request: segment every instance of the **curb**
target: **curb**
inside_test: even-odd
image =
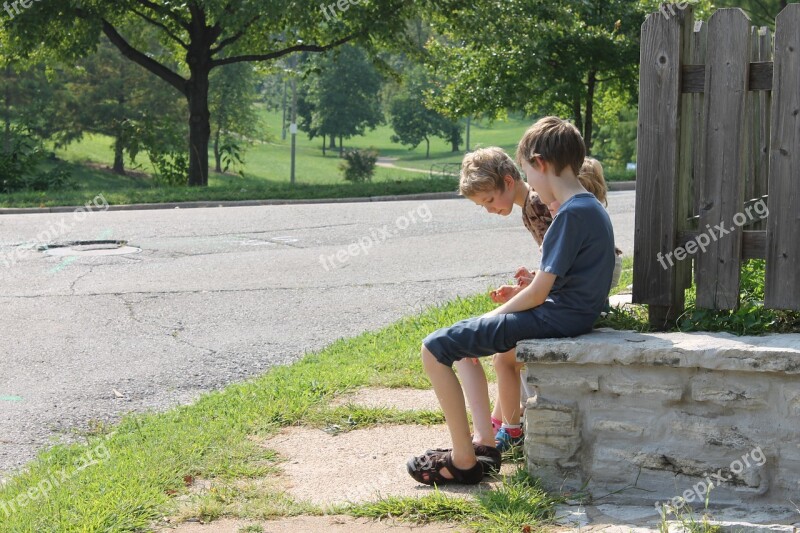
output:
[[[632,191],[636,189],[635,184],[637,183],[634,181],[613,181],[611,182],[607,182],[608,190],[611,191]]]
[[[110,205],[105,209],[89,209],[93,211],[117,211],[202,208],[267,206],[282,205],[329,204],[426,200],[455,199],[461,197],[455,192],[444,192],[440,193],[425,193],[402,195],[325,199],[287,199],[265,200],[225,201],[202,201],[142,204]],[[86,209],[86,206],[55,206],[43,208],[0,208],[0,215],[74,212],[79,209]]]
[[[286,199],[264,200],[226,201],[201,201],[142,204],[111,205],[104,209],[91,209],[89,210],[118,211],[203,208],[228,207],[242,207],[288,205],[328,204],[402,201],[455,199],[460,198],[457,192],[443,192],[439,193],[423,193],[403,195],[323,199]],[[55,206],[43,208],[0,208],[0,215],[51,213],[60,213],[73,212],[79,209],[87,209],[83,206]],[[623,181],[619,182],[608,182],[608,191],[630,191],[635,190],[635,181]]]

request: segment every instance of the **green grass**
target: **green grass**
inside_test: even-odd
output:
[[[447,495],[438,492],[419,498],[402,498],[392,497],[373,502],[351,506],[348,512],[357,517],[366,517],[375,519],[398,518],[415,522],[441,521],[467,523],[475,531],[481,533],[506,533],[543,530],[544,526],[552,523],[554,516],[554,505],[564,499],[548,495],[535,480],[530,477],[524,466],[520,466],[512,475],[507,476],[497,488],[481,493],[474,499],[461,498]]]
[[[57,445],[41,453],[25,470],[0,489],[0,532],[136,531],[165,515],[214,517],[231,514],[245,518],[260,519],[283,515],[317,513],[321,510],[294,503],[276,486],[255,482],[263,478],[273,479],[279,462],[275,453],[260,446],[252,437],[265,438],[282,427],[306,423],[348,429],[389,422],[442,421],[437,413],[407,413],[345,406],[331,409],[328,404],[337,395],[362,386],[429,388],[419,358],[419,346],[425,335],[444,324],[485,313],[494,307],[486,294],[467,299],[460,299],[377,331],[338,341],[318,353],[310,354],[291,366],[276,367],[260,378],[204,395],[193,405],[177,407],[163,414],[137,414],[126,416],[116,428],[98,427],[79,444]],[[191,495],[186,480],[213,479],[215,490],[201,496]],[[46,497],[34,492],[35,501],[26,496],[32,487],[48,488]]]

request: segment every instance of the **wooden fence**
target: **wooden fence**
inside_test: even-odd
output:
[[[738,307],[741,261],[754,258],[766,259],[765,307],[800,310],[800,29],[800,4],[790,4],[777,16],[774,37],[769,29],[752,27],[746,14],[738,8],[717,10],[707,22],[695,22],[691,7],[662,11],[649,15],[642,25],[634,257],[633,302],[648,304],[651,324],[662,327],[684,312],[684,291],[695,278],[698,308],[731,309]]]

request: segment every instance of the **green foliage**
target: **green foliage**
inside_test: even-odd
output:
[[[341,163],[340,168],[343,172],[345,180],[356,183],[370,181],[374,175],[378,154],[376,150],[347,150],[343,156],[344,161]]]
[[[727,332],[738,335],[757,335],[769,333],[793,333],[800,332],[800,312],[794,311],[766,309],[764,305],[765,261],[761,260],[748,260],[741,266],[740,297],[739,307],[734,310],[717,310],[701,309],[696,306],[696,288],[693,284],[686,292],[686,308],[672,331],[694,331]],[[650,331],[646,306],[633,305],[613,309],[608,315],[597,322],[596,327],[610,327],[616,329],[630,329],[640,331]]]
[[[454,152],[458,150],[458,146],[462,143],[461,128],[457,121],[448,118],[439,112],[428,107],[425,96],[434,86],[422,70],[416,69],[408,72],[405,82],[402,88],[392,101],[390,106],[391,124],[395,134],[391,137],[392,142],[400,143],[415,148],[425,140],[426,146],[426,159],[430,154],[430,143],[431,137],[439,137],[450,142]]]
[[[209,108],[211,113],[212,131],[216,168],[216,172],[227,172],[231,167],[240,171],[245,162],[244,155],[246,147],[255,140],[264,136],[261,126],[259,116],[254,106],[257,95],[255,90],[256,78],[253,66],[247,63],[238,63],[215,69],[210,76]]]
[[[44,157],[41,147],[31,136],[14,131],[5,133],[4,140],[4,147],[0,155],[0,192],[8,193],[27,188],[26,181],[29,176],[33,175]]]
[[[357,46],[347,45],[334,52],[311,58],[305,67],[315,73],[300,95],[298,105],[300,120],[299,125],[312,139],[318,136],[343,139],[347,139],[364,134],[367,129],[373,129],[384,121],[379,98],[382,82],[382,78],[370,61],[365,51]]]
[[[21,191],[35,191],[64,190],[72,187],[71,172],[65,167],[58,165],[47,170],[43,168],[47,155],[40,140],[28,132],[20,131],[15,128],[4,132],[0,155],[0,193],[6,194]]]
[[[431,67],[445,82],[433,99],[438,108],[454,116],[483,115],[497,116],[507,109],[522,110],[532,115],[557,114],[572,117],[588,139],[592,128],[588,106],[594,104],[595,92],[603,88],[614,91],[632,104],[637,93],[640,28],[646,14],[639,0],[571,0],[560,2],[541,0],[509,0],[501,3],[486,1],[474,3],[475,7],[435,21],[442,38],[430,41]]]
[[[244,176],[244,172],[243,167],[245,163],[243,150],[239,144],[232,139],[228,138],[217,147],[215,145],[215,150],[217,150],[217,168],[220,172],[225,173],[231,168],[235,168],[239,169],[237,173],[241,176]]]
[[[189,164],[185,152],[171,151],[173,152],[163,152],[151,149],[148,152],[150,160],[156,171],[154,178],[155,183],[161,186],[172,187],[182,186],[186,184]]]
[[[597,117],[593,149],[593,155],[603,163],[607,178],[625,172],[627,163],[636,161],[638,114],[636,107],[618,104],[622,103],[612,95],[605,93],[601,96],[599,108],[606,110],[603,114]]]
[[[734,311],[701,309],[696,306],[696,290],[694,286],[686,292],[686,310],[677,323],[680,331],[725,331],[740,335],[753,335],[771,333],[800,331],[800,312],[768,309],[764,308],[765,260],[749,260],[742,265],[740,287],[740,306]]]

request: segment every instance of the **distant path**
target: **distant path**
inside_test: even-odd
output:
[[[427,170],[410,168],[404,167],[399,167],[393,163],[398,160],[398,158],[386,157],[379,157],[377,161],[376,165],[380,167],[394,169],[411,172],[421,173],[429,175],[431,171]]]

